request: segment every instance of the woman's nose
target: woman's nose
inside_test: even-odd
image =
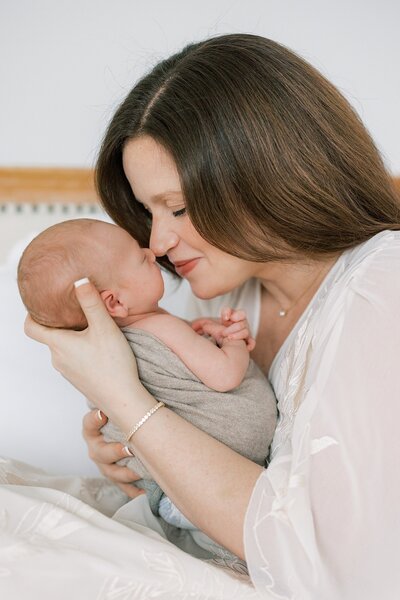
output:
[[[149,248],[145,248],[144,251],[149,262],[153,263],[156,261],[156,257],[153,251]]]
[[[173,248],[178,244],[179,238],[175,231],[171,230],[164,221],[157,222],[153,219],[149,245],[150,249],[154,252],[155,256],[164,256]]]

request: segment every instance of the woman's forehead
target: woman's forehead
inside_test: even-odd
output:
[[[181,193],[180,179],[174,162],[171,156],[164,148],[149,137],[145,137],[131,140],[125,145],[123,153],[123,165],[125,174],[130,184],[135,195],[140,201],[145,202],[152,200],[156,201],[163,196]]]

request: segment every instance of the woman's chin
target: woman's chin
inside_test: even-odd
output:
[[[189,282],[192,291],[194,295],[198,298],[202,300],[206,300],[211,299],[229,292],[230,290],[227,286],[213,285],[209,282],[206,284],[193,283]]]

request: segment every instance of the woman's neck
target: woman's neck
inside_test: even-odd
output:
[[[299,263],[271,263],[260,265],[256,277],[260,280],[262,285],[276,304],[277,311],[283,316],[298,305],[306,306],[315,294],[324,279],[338,258],[338,255],[325,260]]]

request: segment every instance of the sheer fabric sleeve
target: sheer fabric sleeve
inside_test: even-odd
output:
[[[279,451],[257,482],[247,512],[245,526],[245,548],[250,574],[262,598],[330,600],[397,600],[400,596],[400,477],[399,473],[400,455],[400,244],[397,236],[390,245],[367,257],[339,284],[318,319],[306,354],[298,408],[291,437]]]

